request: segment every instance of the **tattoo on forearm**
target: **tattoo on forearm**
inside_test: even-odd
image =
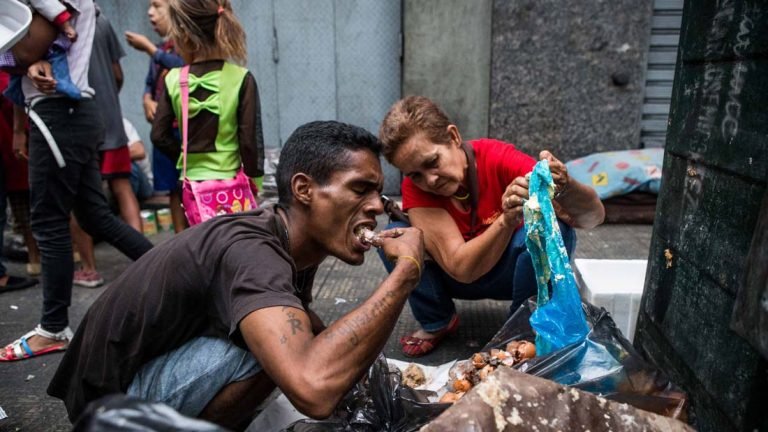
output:
[[[327,339],[331,339],[335,337],[337,333],[344,338],[347,338],[347,342],[353,347],[358,345],[360,341],[360,337],[358,335],[358,331],[375,320],[381,315],[387,312],[391,305],[391,299],[398,295],[393,291],[388,291],[383,298],[376,301],[367,309],[360,311],[353,316],[341,322],[342,326],[334,331],[327,331],[324,337]]]

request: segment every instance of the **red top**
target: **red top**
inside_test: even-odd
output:
[[[519,151],[511,144],[492,139],[480,139],[469,141],[474,150],[477,168],[479,197],[478,202],[476,231],[475,236],[479,235],[502,214],[501,198],[508,185],[516,178],[531,172],[536,163],[535,159]],[[465,240],[471,240],[469,236],[471,219],[471,212],[457,209],[449,197],[438,196],[421,190],[413,183],[411,179],[406,177],[401,185],[404,210],[421,207],[432,208],[441,208],[447,211],[456,223]]]
[[[26,191],[29,189],[28,180],[28,166],[26,160],[16,158],[13,152],[12,146],[13,136],[13,104],[1,94],[7,87],[9,80],[9,76],[5,71],[0,71],[0,176],[4,176],[5,186],[7,192],[15,192]]]

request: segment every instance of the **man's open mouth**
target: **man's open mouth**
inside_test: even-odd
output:
[[[359,225],[355,230],[355,235],[363,245],[375,245],[374,243],[378,238],[378,234],[373,231],[374,226],[366,225]]]

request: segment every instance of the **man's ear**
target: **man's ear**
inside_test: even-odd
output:
[[[294,199],[300,203],[305,205],[309,205],[314,183],[311,177],[303,173],[297,173],[292,177],[291,182],[292,191]]]

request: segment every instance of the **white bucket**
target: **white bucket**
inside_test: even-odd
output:
[[[3,12],[0,15],[0,53],[4,52],[11,48],[26,34],[32,19],[32,15],[29,7],[16,0],[0,0],[0,8]]]

